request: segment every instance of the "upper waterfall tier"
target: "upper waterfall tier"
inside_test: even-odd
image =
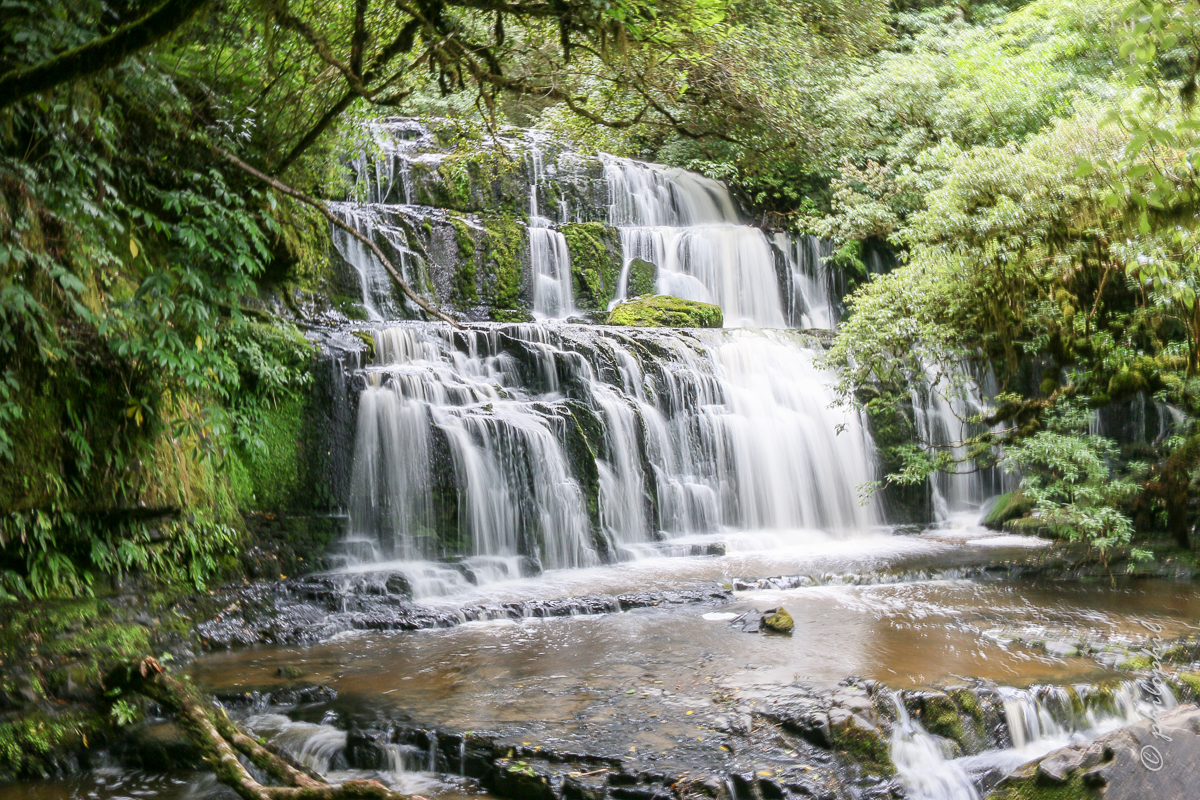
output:
[[[412,284],[464,319],[505,321],[558,320],[602,321],[610,307],[623,298],[647,294],[664,294],[721,305],[727,327],[833,328],[845,286],[826,264],[831,250],[814,238],[765,231],[747,223],[729,190],[719,182],[692,172],[607,155],[591,156],[569,149],[542,131],[507,131],[492,139],[472,138],[448,126],[429,128],[408,119],[372,126],[370,146],[350,163],[355,179],[352,200],[334,204],[335,211],[358,230],[373,238]],[[366,317],[379,320],[416,316],[373,255],[348,235],[334,235],[334,246],[347,268],[339,293],[361,297]]]
[[[574,567],[623,558],[654,541],[723,530],[862,530],[877,521],[874,505],[860,505],[857,488],[875,478],[873,447],[857,416],[830,408],[834,398],[801,335],[786,332],[698,331],[687,335],[567,326],[516,325],[454,331],[442,326],[414,325],[377,330],[377,364],[366,371],[367,384],[360,401],[351,512],[353,539],[367,546],[360,558],[412,560],[452,556],[528,557],[551,567]]]

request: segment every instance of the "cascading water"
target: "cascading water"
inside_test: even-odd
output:
[[[627,297],[630,267],[634,259],[641,259],[657,266],[657,293],[721,305],[727,327],[786,327],[786,322],[772,245],[760,229],[740,223],[740,215],[726,187],[698,174],[606,156],[604,171],[610,194],[608,221],[620,230],[624,264],[617,299]]]
[[[1070,688],[1051,686],[1018,689],[1003,687],[996,690],[1003,705],[1005,727],[1012,746],[953,759],[949,743],[931,734],[909,715],[896,694],[893,698],[898,718],[893,731],[891,755],[909,797],[915,800],[979,800],[979,781],[986,775],[1006,774],[1022,764],[1047,754],[1058,748],[1146,719],[1175,707],[1178,703],[1169,687],[1156,677],[1135,681],[1127,681],[1102,693],[1089,686]]]
[[[830,409],[835,399],[806,339],[781,331],[619,333],[575,326],[532,324],[453,331],[439,326],[415,324],[375,330],[376,364],[363,371],[345,553],[349,565],[400,561],[417,597],[548,568],[584,567],[638,556],[664,540],[750,530],[863,530],[880,521],[874,504],[861,504],[858,489],[876,478],[871,440],[857,416]],[[724,185],[695,173],[610,156],[584,157],[533,131],[493,140],[506,174],[524,175],[505,197],[526,186],[524,241],[502,244],[524,251],[523,297],[539,323],[575,315],[571,253],[562,225],[603,221],[617,229],[622,267],[613,303],[625,296],[635,258],[653,264],[657,292],[720,304],[728,326],[834,328],[841,287],[826,266],[830,248],[814,238],[772,234],[742,223],[737,205]],[[430,182],[451,156],[461,165],[469,155],[439,153],[436,138],[416,123],[394,122],[376,127],[375,161],[364,155],[353,162],[363,205],[335,204],[336,211],[397,256],[411,281],[431,284],[425,254],[437,248],[429,224],[449,220],[448,213],[416,204],[450,191]],[[339,251],[359,273],[367,312],[376,320],[395,319],[399,307],[388,302],[390,277],[352,237],[339,238]],[[492,236],[481,217],[453,216],[460,260],[470,229]],[[470,198],[486,197],[488,192],[471,184]]]
[[[923,376],[915,382],[912,397],[915,424],[920,441],[949,452],[959,461],[958,473],[937,473],[929,479],[935,517],[940,522],[945,522],[958,513],[975,514],[987,500],[1006,490],[1006,477],[998,467],[977,469],[967,457],[966,439],[987,428],[970,420],[988,409],[986,397],[996,392],[988,390],[986,378],[983,387],[971,377],[969,366],[964,363],[947,368],[926,362]]]
[[[772,234],[772,242],[783,256],[786,270],[784,288],[785,314],[789,327],[834,330],[841,316],[839,305],[845,292],[844,280],[827,263],[833,252],[833,243],[813,236],[794,236],[780,232]]]
[[[564,235],[552,227],[552,221],[539,212],[538,193],[549,191],[541,137],[533,133],[529,139],[530,183],[528,231],[529,239],[529,255],[533,284],[533,315],[538,320],[567,318],[574,312],[570,255]]]
[[[798,334],[747,331],[675,333],[593,331],[583,327],[522,325],[455,331],[443,327],[410,325],[377,331],[378,357],[360,403],[351,513],[352,540],[366,544],[374,560],[418,561],[456,556],[487,560],[526,557],[551,568],[578,567],[631,556],[639,546],[661,538],[716,533],[723,529],[796,529],[863,530],[878,520],[873,506],[860,504],[856,488],[875,476],[871,439],[855,416],[830,409],[834,396]]]

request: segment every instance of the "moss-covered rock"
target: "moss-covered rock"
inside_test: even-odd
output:
[[[784,634],[791,634],[794,629],[794,621],[792,617],[783,607],[764,613],[761,622],[761,627],[767,631]]]
[[[830,737],[833,748],[868,773],[882,775],[891,775],[896,771],[890,756],[890,747],[883,733],[860,715],[851,713],[843,709],[835,709],[830,714]]]
[[[636,297],[654,295],[657,291],[657,267],[653,264],[640,258],[635,258],[630,262],[627,280],[626,297]]]
[[[625,301],[616,306],[609,315],[607,322],[611,325],[642,327],[719,328],[723,326],[723,316],[720,306],[663,295],[647,296]]]
[[[491,309],[492,318],[497,321],[508,322],[528,321],[531,317],[528,310],[521,302],[523,255],[525,236],[522,225],[513,217],[489,217],[482,220],[486,230],[486,251],[482,268],[483,300]]]
[[[1006,532],[1016,535],[1038,536],[1046,538],[1071,540],[1079,537],[1075,528],[1064,522],[1056,520],[1053,516],[1041,515],[1043,516],[1028,516],[1010,520],[1003,524],[1002,529]]]
[[[618,231],[614,228],[598,222],[565,224],[560,229],[566,241],[571,260],[571,268],[576,308],[587,311],[605,311],[617,292],[621,268],[621,250]]]
[[[1033,501],[1021,491],[1018,490],[1000,495],[995,501],[991,509],[984,518],[982,522],[983,526],[995,530],[1002,530],[1005,522],[1023,517],[1033,510]]]

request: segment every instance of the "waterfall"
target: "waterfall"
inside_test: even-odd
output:
[[[898,718],[893,728],[890,753],[901,781],[907,791],[907,796],[921,800],[979,800],[980,795],[966,770],[952,758],[950,744],[926,731],[919,722],[911,718],[898,693],[892,693],[892,702]]]
[[[841,316],[839,306],[845,287],[844,283],[826,262],[833,253],[833,243],[813,236],[794,236],[777,231],[772,237],[773,244],[783,256],[785,268],[785,313],[789,326],[804,328],[834,330]]]
[[[610,196],[608,221],[620,230],[624,260],[617,299],[627,297],[630,264],[638,258],[657,266],[657,293],[721,305],[727,327],[786,327],[773,247],[760,229],[742,224],[732,196],[722,184],[692,172],[608,156],[602,159]]]
[[[978,470],[967,457],[966,439],[986,429],[982,424],[967,421],[972,417],[986,411],[988,407],[986,397],[996,393],[983,388],[971,375],[969,365],[964,362],[947,367],[926,361],[923,365],[923,375],[913,382],[912,401],[914,420],[919,440],[931,446],[951,452],[959,464],[957,473],[936,473],[929,478],[935,516],[939,522],[945,522],[957,513],[976,512],[986,500],[1006,490],[1005,477],[997,466]]]
[[[548,190],[544,160],[542,137],[534,134],[529,136],[530,186],[528,232],[529,238],[529,255],[533,284],[533,315],[538,320],[566,318],[574,312],[570,255],[564,235],[552,227],[552,221],[539,213],[538,192]]]
[[[419,286],[424,283],[424,264],[421,256],[410,247],[409,234],[399,222],[404,210],[347,203],[329,203],[331,211],[366,238],[375,242],[410,284]],[[358,274],[364,306],[371,320],[376,321],[399,318],[401,308],[409,304],[407,299],[397,303],[393,289],[393,279],[383,264],[361,240],[335,226],[332,230],[332,242],[336,251]]]
[[[377,364],[367,369],[359,411],[350,516],[359,559],[425,561],[455,556],[471,559],[533,559],[548,568],[578,567],[636,555],[637,546],[665,538],[749,529],[799,529],[860,530],[879,521],[874,505],[860,505],[856,488],[875,478],[873,445],[856,415],[834,410],[828,377],[813,366],[814,354],[798,335],[781,331],[619,332],[576,326],[509,325],[453,331],[440,325],[404,325],[377,330]],[[471,579],[487,579],[472,566]]]
[[[772,233],[744,224],[738,207],[725,185],[696,173],[607,155],[587,156],[556,143],[546,131],[500,132],[479,145],[484,149],[504,152],[506,163],[520,169],[516,183],[505,177],[502,187],[463,169],[463,152],[445,152],[434,132],[414,120],[395,119],[367,127],[368,144],[348,163],[354,175],[353,203],[334,203],[337,213],[384,248],[415,286],[434,286],[439,302],[454,302],[454,279],[431,282],[421,252],[432,236],[429,226],[449,225],[444,211],[423,206],[448,193],[443,166],[453,157],[456,201],[485,214],[517,215],[517,206],[524,205],[521,250],[526,265],[521,303],[537,321],[568,319],[576,314],[571,251],[560,226],[570,223],[603,221],[619,230],[622,267],[612,305],[630,294],[630,267],[637,258],[655,267],[653,292],[720,305],[727,327],[797,327],[833,329],[845,287],[826,264],[832,247],[814,237]],[[346,232],[334,231],[334,247],[359,275],[364,304],[372,320],[394,319],[402,306],[382,265]],[[455,204],[458,223],[482,230],[477,217]],[[471,181],[465,196],[459,180]],[[524,189],[523,203],[513,193]]]
[[[893,730],[891,755],[908,796],[914,800],[977,800],[980,796],[978,784],[986,775],[1004,775],[1023,764],[1074,742],[1083,741],[1174,708],[1178,702],[1168,686],[1156,677],[1122,683],[1106,691],[1087,686],[1069,687],[1046,686],[1023,689],[1000,687],[996,691],[1003,706],[1005,726],[1011,746],[951,759],[949,743],[927,732],[917,720],[911,718],[897,694],[892,695],[898,718]]]

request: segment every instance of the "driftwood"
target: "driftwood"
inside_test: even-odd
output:
[[[210,701],[206,701],[178,680],[168,675],[156,659],[147,656],[133,667],[123,667],[111,673],[106,683],[111,688],[141,694],[174,714],[183,733],[198,750],[219,781],[231,787],[245,800],[425,800],[421,797],[400,794],[373,780],[358,780],[332,785],[322,777],[247,734]],[[244,766],[238,755],[244,756],[281,786],[269,786],[259,783]]]

